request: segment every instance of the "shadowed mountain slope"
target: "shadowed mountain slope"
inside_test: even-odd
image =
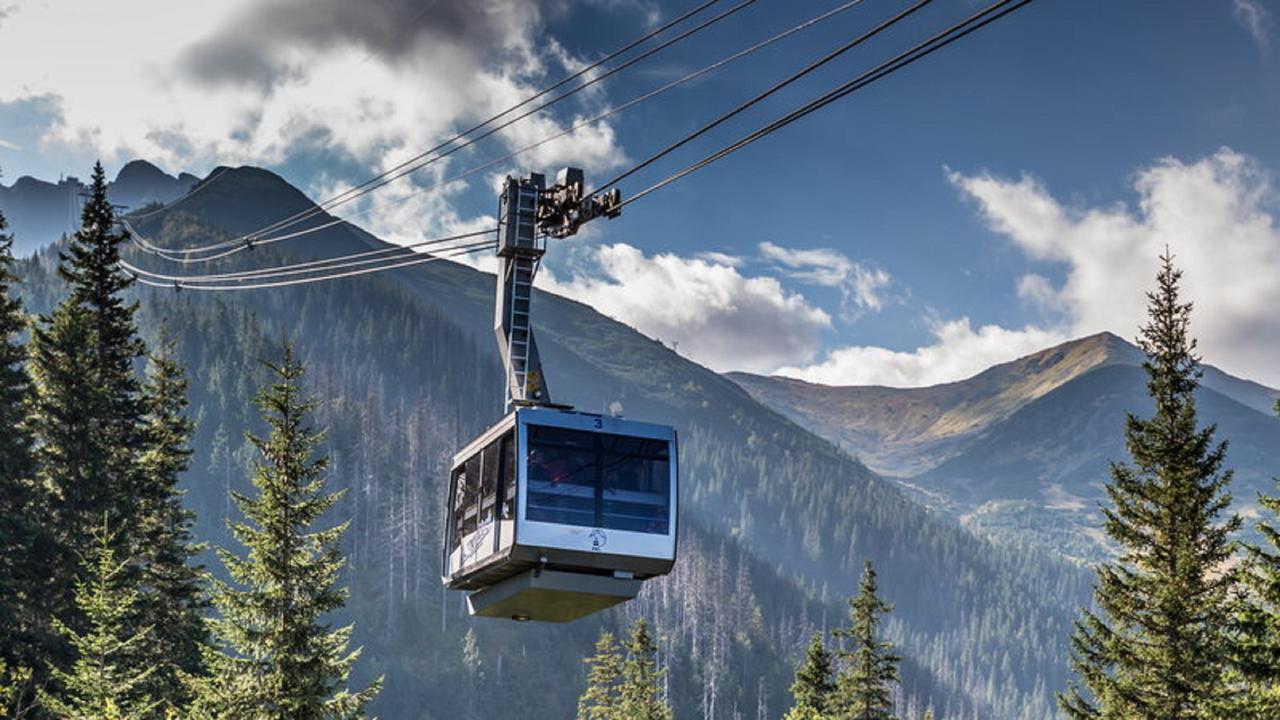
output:
[[[80,180],[73,176],[51,183],[22,175],[10,186],[0,185],[0,210],[9,222],[9,230],[15,237],[14,255],[21,256],[31,254],[75,230],[79,224],[81,194],[85,189]],[[124,165],[109,186],[109,196],[112,202],[134,211],[144,207],[175,200],[199,182],[199,178],[184,172],[176,177],[168,175],[148,162],[136,160]]]
[[[995,367],[965,381],[921,389],[826,387],[780,378],[733,375],[753,395],[874,464],[903,475],[903,482],[928,498],[930,503],[956,514],[968,525],[992,534],[1032,540],[1081,558],[1100,558],[1098,503],[1102,501],[1110,461],[1127,459],[1123,436],[1126,413],[1151,414],[1140,350],[1109,332],[1077,340]],[[1219,438],[1231,441],[1228,463],[1236,472],[1234,491],[1240,509],[1249,514],[1258,491],[1268,489],[1280,462],[1280,423],[1270,411],[1279,392],[1206,366],[1199,398],[1201,422],[1219,424]]]
[[[908,658],[906,693],[951,710],[944,717],[1047,719],[1055,716],[1051,692],[1065,683],[1064,648],[1076,607],[1087,599],[1087,576],[1043,554],[997,547],[928,510],[833,445],[759,403],[737,385],[578,302],[538,293],[534,321],[554,397],[590,412],[618,402],[628,417],[674,424],[680,433],[686,529],[677,574],[650,587],[620,614],[648,613],[665,627],[679,716],[692,716],[706,687],[722,692],[714,718],[755,706],[757,680],[763,677],[774,718],[785,708],[789,670],[812,629],[839,623],[865,558],[876,562],[884,592],[897,605],[889,630]],[[256,423],[245,403],[259,372],[252,359],[267,354],[277,338],[294,337],[329,408],[322,420],[330,426],[335,482],[351,491],[341,511],[352,519],[353,616],[367,651],[362,672],[390,674],[380,713],[398,718],[405,707],[430,717],[457,717],[458,645],[466,627],[475,627],[509,697],[530,697],[533,704],[506,703],[493,717],[569,717],[581,685],[581,659],[606,615],[564,629],[473,621],[459,615],[461,596],[444,594],[438,583],[439,500],[447,455],[499,416],[502,385],[491,329],[493,277],[459,264],[438,262],[372,276],[279,290],[220,294],[141,292],[149,332],[163,322],[181,330],[201,427],[189,498],[201,517],[201,536],[222,542],[227,489],[243,489],[244,448],[237,439]],[[138,229],[167,249],[228,239],[310,205],[303,195],[269,172],[239,167],[176,207],[138,222]],[[353,227],[338,225],[302,238],[238,253],[201,271],[237,270],[382,246],[379,240]],[[28,267],[40,288],[51,281],[46,258]],[[174,273],[157,258],[134,251],[134,261]],[[53,294],[35,287],[32,296],[47,305]]]

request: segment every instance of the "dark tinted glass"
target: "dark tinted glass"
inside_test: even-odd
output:
[[[599,486],[598,465],[598,454],[595,448],[595,438],[588,433],[540,426],[529,426],[527,518],[536,521],[579,526],[595,526],[597,490]]]
[[[462,536],[461,525],[466,506],[465,471],[462,466],[454,470],[451,482],[452,494],[450,509],[452,517],[451,526],[452,530],[451,545],[451,550],[456,550],[460,545]]]
[[[481,456],[482,478],[479,496],[479,525],[483,526],[493,521],[497,503],[498,482],[500,467],[499,441],[495,441],[484,449]]]
[[[500,519],[507,520],[514,519],[516,498],[515,487],[516,471],[514,453],[514,433],[510,432],[503,436],[500,443],[501,473],[501,510]]]
[[[478,525],[480,478],[480,456],[476,455],[468,459],[463,466],[463,476],[458,480],[463,492],[463,505],[460,519],[457,525],[462,535],[465,536],[475,531]]]
[[[603,434],[601,438],[603,457],[603,527],[640,532],[664,534],[668,532],[670,513],[670,472],[667,442]]]
[[[670,465],[668,445],[665,441],[530,425],[528,431],[529,442],[528,473],[529,482],[527,518],[534,521],[651,533],[666,534],[670,526]]]

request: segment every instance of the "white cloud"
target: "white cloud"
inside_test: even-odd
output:
[[[761,242],[759,248],[762,258],[781,267],[786,275],[801,282],[815,285],[838,288],[842,296],[842,305],[846,319],[856,319],[863,311],[881,311],[887,301],[883,293],[890,287],[892,278],[884,269],[870,267],[854,261],[839,251],[830,248],[800,249],[783,247],[770,242]]]
[[[539,286],[582,302],[649,335],[667,342],[679,342],[679,352],[717,371],[742,370],[766,373],[783,364],[807,363],[813,359],[819,346],[819,334],[831,326],[831,317],[798,294],[786,291],[776,278],[744,276],[736,267],[704,258],[688,258],[666,253],[649,256],[627,244],[582,247],[585,260],[567,279],[559,279],[544,270]]]
[[[16,144],[0,138],[0,148],[11,150],[21,150],[21,147]]]
[[[119,8],[102,2],[53,0],[17,6],[0,25],[0,43],[6,58],[0,76],[0,103],[50,95],[59,112],[41,142],[95,154],[110,162],[142,156],[174,170],[203,171],[216,164],[274,165],[303,158],[317,167],[338,167],[343,178],[362,177],[387,167],[523,99],[567,65],[579,62],[541,34],[540,4],[510,0],[471,3],[464,0],[382,0],[376,3],[349,3],[342,0],[227,0],[205,3],[135,0],[124,19]],[[589,171],[610,168],[626,160],[610,125],[589,125],[518,160],[517,165],[555,168],[571,159]],[[604,98],[587,93],[564,104],[558,119],[540,115],[522,121],[485,144],[486,158],[552,135],[599,107]],[[473,151],[463,151],[455,165],[477,161]],[[316,194],[335,178],[320,178],[309,190]],[[534,48],[554,46],[550,64]]]
[[[1117,205],[1095,208],[1072,208],[1053,198],[1041,184],[1029,178],[1010,180],[983,174],[968,176],[952,173],[951,180],[977,203],[991,228],[1006,236],[1033,259],[1061,264],[1067,277],[1059,288],[1044,279],[1021,281],[1020,290],[1024,296],[1059,310],[1061,320],[1075,336],[1106,330],[1132,338],[1145,317],[1146,291],[1152,287],[1159,254],[1168,246],[1184,273],[1183,296],[1195,303],[1191,327],[1208,361],[1231,371],[1273,385],[1280,385],[1280,321],[1275,313],[1280,301],[1280,232],[1273,214],[1277,197],[1269,174],[1254,160],[1225,148],[1195,163],[1166,158],[1139,172],[1133,184],[1139,198],[1136,207]]]
[[[1232,0],[1233,13],[1238,22],[1247,30],[1254,41],[1264,53],[1270,49],[1270,16],[1267,10],[1256,0]]]
[[[1060,313],[1063,309],[1058,292],[1052,285],[1049,279],[1037,273],[1028,273],[1019,278],[1017,289],[1019,298],[1047,311]]]
[[[863,346],[844,347],[831,351],[819,364],[784,367],[777,370],[777,374],[829,385],[879,385],[893,387],[914,387],[938,384],[969,377],[995,364],[1029,354],[1063,341],[1065,337],[1057,331],[1033,327],[1012,330],[988,324],[974,331],[968,318],[933,324],[934,343],[909,352],[895,351],[879,347]]]
[[[973,330],[968,319],[932,322],[933,343],[907,352],[862,346],[835,348],[816,364],[782,367],[776,373],[833,385],[873,384],[906,387],[960,380],[997,363],[1008,361],[1063,341],[1106,330],[1132,339],[1145,319],[1147,291],[1153,286],[1159,256],[1167,246],[1184,272],[1183,297],[1194,302],[1192,330],[1207,361],[1239,375],[1280,387],[1280,318],[1280,231],[1274,213],[1279,200],[1270,175],[1255,161],[1227,148],[1193,163],[1165,158],[1135,174],[1136,206],[1073,207],[1054,198],[1042,183],[1027,174],[1015,179],[947,172],[952,183],[974,201],[989,227],[1013,242],[1031,261],[1058,266],[1066,277],[1058,286],[1042,273],[1026,272],[1016,280],[1019,299],[1046,315],[1045,322],[1012,329],[989,324]]]

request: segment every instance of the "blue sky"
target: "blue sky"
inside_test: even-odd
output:
[[[624,215],[552,250],[545,286],[584,300],[720,370],[778,371],[823,382],[911,385],[951,380],[1062,339],[1102,329],[1133,337],[1158,250],[1168,244],[1183,261],[1208,361],[1279,386],[1280,328],[1270,321],[1280,257],[1273,175],[1280,166],[1280,75],[1276,65],[1280,4],[1267,0],[1137,2],[1038,0],[1012,16],[629,208]],[[630,0],[494,4],[478,18],[471,3],[383,0],[365,5],[371,18],[349,19],[337,1],[237,0],[216,8],[155,8],[110,63],[90,63],[92,17],[84,17],[84,38],[61,22],[68,10],[91,16],[93,4],[49,1],[0,14],[0,54],[15,54],[0,70],[0,164],[6,178],[81,173],[98,156],[112,168],[140,154],[173,171],[204,173],[217,164],[264,164],[317,197],[353,183],[562,74],[565,66],[597,57],[690,3]],[[629,112],[511,168],[547,170],[576,161],[597,178],[621,169],[907,5],[895,0],[868,0],[822,25]],[[840,3],[761,0],[734,17],[619,76],[526,128],[453,160],[454,173],[654,87]],[[626,195],[979,7],[970,0],[936,0],[906,22],[623,186]],[[493,212],[493,176],[355,220],[388,238],[403,240],[484,224]]]

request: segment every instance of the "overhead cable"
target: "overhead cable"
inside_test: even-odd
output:
[[[831,90],[708,156],[630,196],[622,202],[620,206],[626,206],[802,118],[954,42],[1029,4],[1033,0],[999,0],[986,8],[878,66]]]
[[[602,64],[605,60],[599,61],[551,87],[430,149],[419,154],[380,174],[317,205],[247,234],[242,238],[249,239],[293,225],[317,214],[354,200],[475,144],[518,122],[592,86],[721,21],[754,4],[758,0],[743,0],[737,4],[720,13],[597,75],[592,76],[584,82],[471,138],[460,144],[454,145],[476,131],[483,129],[517,109],[546,94],[550,91]],[[652,30],[642,39],[648,39],[657,33]],[[630,43],[629,49],[643,40]],[[674,25],[679,19],[664,26]],[[710,4],[705,2],[698,10]],[[615,57],[619,51],[607,57]],[[691,15],[692,11],[681,18]]]
[[[521,155],[616,115],[668,91],[713,72],[727,65],[861,4],[865,0],[848,0],[847,2],[701,68],[640,95],[618,106],[579,122],[563,130],[497,158],[455,174],[391,201],[373,206],[321,224],[281,236],[255,239],[253,245],[264,245],[320,231],[348,222],[353,218],[374,213],[436,190],[488,169],[505,163]],[[249,248],[240,242],[222,253],[204,257],[187,257],[183,251],[165,250],[142,238],[142,244],[149,252],[170,261],[182,264],[190,264],[218,259]]]
[[[598,185],[601,190],[613,187],[623,180],[761,102],[869,40],[928,5],[934,0],[918,0],[914,4],[809,64],[710,122],[609,180]]]
[[[324,282],[376,273],[394,269],[413,266],[489,250],[495,247],[495,243],[487,243],[478,247],[440,255],[426,255],[392,264],[312,277],[247,284],[229,285],[187,284],[180,281],[166,282],[158,282],[145,277],[134,276],[137,282],[148,287],[182,290],[205,291],[235,291],[274,288]]]
[[[413,254],[415,249],[430,246],[438,246],[463,240],[494,234],[497,228],[490,228],[485,230],[469,232],[446,237],[429,239],[405,244],[308,261],[256,269],[231,272],[188,275],[169,275],[143,269],[126,261],[120,263],[131,272],[159,280],[182,281],[222,281],[274,277],[345,268],[397,259],[391,256]],[[455,249],[461,245],[442,247],[441,252]],[[493,241],[484,241],[481,245],[492,245]]]

